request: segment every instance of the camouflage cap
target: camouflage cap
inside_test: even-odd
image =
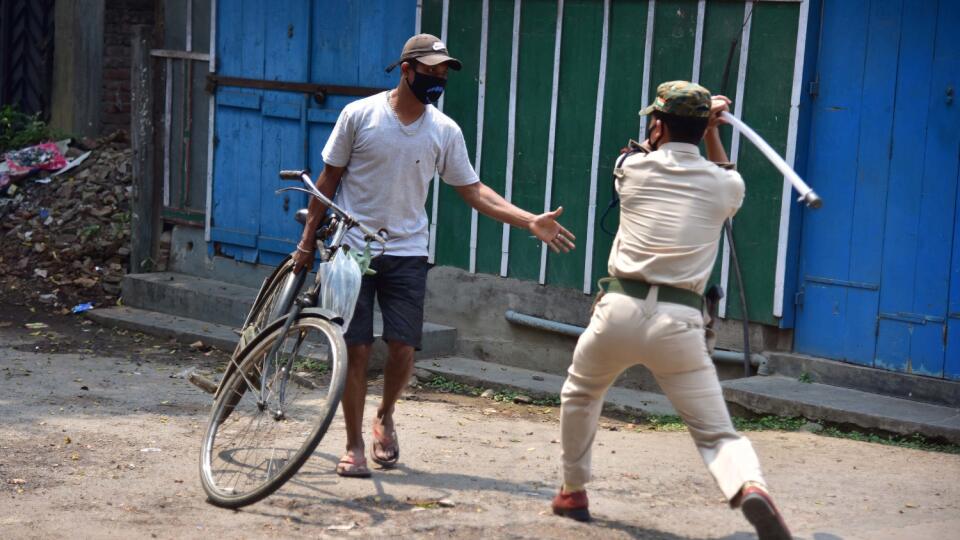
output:
[[[661,83],[657,89],[657,96],[653,104],[646,107],[639,112],[641,116],[649,114],[654,111],[658,111],[672,115],[704,118],[709,117],[711,106],[711,94],[707,89],[695,83],[687,81],[672,81]]]

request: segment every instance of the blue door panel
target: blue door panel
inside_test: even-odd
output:
[[[808,339],[804,341],[802,351],[810,355],[835,357],[837,344],[842,343],[844,338],[843,320],[845,320],[846,292],[845,288],[817,283],[808,283],[803,293],[804,297],[799,309],[803,313],[815,311],[818,315],[816,339]],[[811,321],[805,321],[805,325],[797,328],[808,328],[812,326]],[[798,329],[798,342],[801,336]],[[808,337],[805,332],[801,337]]]
[[[917,300],[923,289],[941,290],[940,303],[945,304],[947,294],[946,283],[949,260],[945,261],[934,252],[921,253],[919,247],[924,235],[930,232],[927,223],[938,218],[924,215],[924,156],[928,148],[927,131],[935,38],[937,2],[920,2],[903,11],[894,124],[893,148],[890,154],[890,174],[880,299],[880,314],[906,314],[903,318],[882,319],[877,342],[877,362],[890,369],[912,372],[914,365],[943,364],[942,339],[934,343],[929,341],[930,332],[922,329],[928,325],[906,321],[911,317],[943,315],[946,306],[918,306]],[[906,350],[902,348],[904,335],[908,336]],[[950,251],[941,244],[941,251],[946,254]],[[930,259],[919,259],[923,255],[935,257]],[[928,283],[921,281],[924,276],[932,281]]]
[[[948,336],[946,350],[947,350],[946,359],[944,370],[944,377],[949,379],[960,380],[960,313],[954,313],[948,321]]]
[[[251,263],[256,260],[256,238],[259,228],[258,220],[260,193],[250,189],[250,185],[242,181],[257,177],[260,169],[260,146],[261,120],[259,109],[255,110],[219,105],[215,130],[217,142],[214,159],[214,166],[219,177],[237,179],[232,182],[213,182],[211,240],[225,243],[221,246],[223,253]]]
[[[303,228],[292,219],[296,211],[308,203],[305,195],[298,193],[275,194],[278,188],[296,185],[278,179],[278,170],[308,168],[316,175],[323,169],[321,151],[342,108],[357,97],[329,94],[322,104],[301,93],[273,90],[255,90],[220,87],[217,92],[216,140],[211,238],[218,243],[220,252],[245,261],[275,264],[293,250]],[[218,2],[217,67],[220,75],[244,78],[381,88],[395,86],[398,73],[385,74],[383,68],[396,60],[405,40],[414,33],[416,1],[359,1],[317,2],[302,0],[269,3],[256,0],[222,0]]]
[[[948,95],[960,72],[960,41],[954,37],[960,20],[960,3],[947,0],[911,3],[900,0],[824,3],[820,57],[816,60],[820,94],[812,100],[810,153],[807,173],[828,204],[821,210],[804,213],[798,288],[804,301],[798,308],[795,347],[797,351],[889,369],[937,377],[960,378],[960,319],[960,193],[958,187],[960,144],[960,113]]]
[[[802,352],[865,364],[873,363],[870,355],[848,354],[843,344],[847,341],[873,340],[873,331],[867,336],[852,336],[848,323],[846,284],[850,279],[851,241],[856,232],[850,209],[856,196],[855,183],[857,176],[862,113],[861,97],[867,54],[868,19],[862,15],[869,8],[865,0],[824,4],[821,51],[831,51],[820,55],[818,66],[821,81],[819,95],[812,103],[812,137],[806,174],[822,198],[830,202],[817,211],[804,213],[799,288],[803,293],[803,302],[798,306],[795,348]],[[864,325],[854,321],[854,329]],[[866,324],[874,323],[872,315]]]
[[[902,5],[899,1],[873,1],[870,6],[863,84],[867,86],[861,92],[861,106],[864,113],[861,117],[857,158],[858,169],[854,179],[855,196],[851,218],[855,226],[850,242],[850,281],[880,285],[881,277],[881,260],[885,227],[883,210],[888,192],[889,162],[887,153],[893,132],[893,117],[896,95],[897,63],[890,60],[898,57]],[[868,318],[875,320],[878,298],[876,293],[870,301],[873,305],[873,311]]]

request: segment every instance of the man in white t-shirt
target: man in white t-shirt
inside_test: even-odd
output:
[[[400,456],[393,416],[395,403],[410,377],[415,350],[420,349],[427,273],[428,225],[425,206],[429,185],[436,172],[472,207],[493,219],[526,229],[557,252],[573,250],[575,237],[556,221],[563,208],[536,216],[513,205],[481,182],[470,162],[460,126],[433,106],[443,92],[449,69],[460,70],[461,62],[449,56],[445,44],[430,34],[418,34],[406,42],[399,61],[386,70],[400,66],[401,77],[396,88],[351,103],[344,108],[322,152],[325,166],[316,183],[320,189],[372,230],[386,229],[389,238],[384,253],[371,263],[376,275],[364,277],[354,316],[345,335],[349,358],[347,381],[342,401],[347,433],[347,448],[336,469],[341,476],[370,477],[364,453],[362,422],[367,385],[367,365],[373,341],[373,303],[376,295],[383,315],[383,337],[389,348],[382,399],[372,428],[373,446],[370,457],[383,467],[395,466]],[[310,200],[308,220],[294,256],[296,271],[313,266],[316,232],[326,209],[316,200]],[[365,247],[361,234],[354,229],[344,239],[353,250]]]

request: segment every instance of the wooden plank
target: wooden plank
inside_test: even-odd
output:
[[[222,253],[249,262],[256,261],[255,239],[259,229],[259,210],[261,193],[259,185],[259,173],[261,168],[262,119],[259,111],[245,110],[223,107],[218,112],[218,121],[215,129],[217,142],[214,163],[216,174],[212,206],[211,239],[225,243],[221,247]],[[253,78],[264,78],[264,55],[266,4],[253,0],[243,0],[231,6],[225,4],[218,12],[219,27],[235,29],[229,32],[221,32],[219,45],[221,64],[226,75]],[[237,89],[230,91],[261,97],[262,90]],[[231,238],[254,238],[230,246]],[[222,231],[231,231],[231,235],[225,237]]]
[[[649,90],[652,101],[656,94],[656,87],[663,82],[677,80],[690,80],[693,67],[698,8],[696,0],[657,0],[654,23],[653,40],[653,49]]]
[[[160,206],[157,195],[157,185],[154,173],[156,154],[152,143],[154,126],[151,112],[154,106],[153,84],[154,72],[148,53],[150,38],[150,27],[143,25],[133,26],[131,74],[131,147],[133,151],[132,169],[131,220],[130,268],[134,272],[154,270],[154,246],[157,242],[158,210]]]
[[[956,133],[958,106],[956,93],[960,90],[960,64],[960,47],[955,39],[948,39],[957,29],[960,6],[956,3],[941,2],[936,41],[945,45],[945,50],[938,48],[936,61],[939,87],[935,84],[930,86],[933,97],[947,102],[946,87],[951,87],[954,93],[951,111],[944,120],[953,122],[954,128],[947,133]],[[950,288],[947,315],[947,338],[944,371],[944,377],[948,379],[960,380],[960,189],[956,189],[957,193],[954,199],[954,212],[952,258],[950,266]],[[954,186],[960,186],[960,169],[954,176]],[[943,95],[937,92],[942,89]]]
[[[420,27],[421,33],[428,33],[437,36],[441,36],[443,32],[442,26],[443,14],[443,0],[422,0]],[[436,224],[434,217],[439,201],[435,192],[435,184],[438,180],[430,183],[425,207],[430,225],[430,235],[429,260],[432,264],[435,260]]]
[[[490,2],[484,122],[484,135],[480,169],[482,181],[500,194],[504,193],[506,153],[507,149],[506,132],[510,82],[511,48],[514,4],[508,0],[495,0]],[[476,272],[498,274],[500,269],[501,245],[501,223],[479,215],[477,233]]]
[[[441,35],[442,7],[443,3],[442,0],[422,0],[421,32],[431,34],[439,37]]]
[[[362,8],[356,32],[353,38],[357,43],[356,47],[359,54],[359,62],[356,67],[359,79],[365,86],[384,87],[395,87],[397,72],[386,73],[384,68],[399,59],[404,43],[414,33],[416,0],[394,0],[377,2],[357,2]]]
[[[960,110],[952,101],[948,104],[948,88],[956,92],[960,67],[960,43],[953,34],[960,23],[960,10],[955,2],[941,1],[934,20],[936,26],[927,117],[927,133],[922,170],[922,181],[918,228],[917,256],[914,286],[913,312],[941,318],[947,314],[950,282],[951,252],[945,247],[960,240],[953,236],[953,226],[955,222],[958,164],[960,145]],[[911,340],[911,365],[914,373],[940,377],[944,375],[946,344],[944,337],[945,324],[928,324],[914,330]]]
[[[478,88],[477,83],[479,63],[482,0],[451,0],[447,43],[449,52],[463,63],[463,69],[459,72],[451,72],[446,88],[444,100],[444,112],[459,124],[463,134],[472,163],[476,147],[477,105]],[[440,187],[436,258],[437,264],[453,266],[466,269],[469,264],[470,209],[451,186],[444,184]]]
[[[154,49],[150,51],[150,56],[161,58],[169,58],[196,61],[202,61],[206,62],[210,60],[210,55],[206,53],[187,51],[160,49]]]
[[[487,65],[488,57],[489,17],[490,13],[489,0],[483,0],[481,10],[481,28],[478,79],[476,143],[474,162],[475,172],[482,177],[482,171],[484,122],[484,117],[487,87]],[[471,218],[469,238],[469,259],[468,268],[471,273],[476,273],[476,266],[479,212],[475,209],[471,209]],[[508,126],[508,133],[513,133]],[[511,114],[511,119],[516,117]]]
[[[645,41],[647,2],[643,0],[633,0],[628,2],[618,1],[611,4],[609,51],[607,59],[607,82],[605,89],[603,128],[599,156],[596,229],[594,236],[595,245],[593,259],[592,285],[595,293],[597,280],[607,275],[607,264],[614,237],[600,230],[600,220],[613,195],[612,171],[620,149],[624,147],[629,139],[637,137],[637,112],[645,105],[641,102],[642,90],[643,56],[636,53],[634,44]],[[609,230],[616,232],[620,210],[612,209],[605,224]]]
[[[559,82],[556,143],[556,157],[554,165],[554,206],[564,206],[563,224],[580,239],[585,236],[588,205],[590,168],[592,159],[592,137],[595,115],[592,107],[583,107],[584,103],[595,103],[597,91],[596,84],[585,85],[583,81],[595,81],[599,71],[603,10],[602,3],[585,0],[565,1],[563,21],[564,28],[577,30],[564,32],[561,47],[562,64]],[[581,289],[583,280],[583,251],[567,254],[548,254],[547,284]]]
[[[785,154],[793,76],[799,5],[793,3],[761,3],[755,5],[752,17],[748,65],[743,99],[743,119],[781,155]],[[747,197],[734,222],[734,235],[741,263],[744,282],[749,285],[747,299],[750,321],[776,325],[773,315],[774,272],[777,250],[782,175],[749,143],[741,145],[738,168],[747,183]],[[729,302],[726,317],[742,318],[738,302]],[[738,290],[735,280],[731,279],[727,298],[737,298]]]
[[[259,174],[260,203],[259,210],[259,237],[276,238],[296,238],[302,231],[302,226],[294,221],[294,213],[308,203],[303,193],[289,192],[277,195],[275,190],[290,185],[279,179],[278,171],[282,169],[300,169],[307,166],[300,120],[305,114],[303,97],[284,91],[265,91],[262,112],[262,153]],[[309,80],[310,61],[308,24],[311,14],[310,2],[306,0],[287,3],[284,9],[267,10],[264,20],[266,38],[264,43],[265,57],[264,79],[304,81]],[[258,242],[258,250],[271,251],[279,246],[270,243],[262,244]]]
[[[738,99],[735,91],[737,67],[739,63],[739,46],[734,48],[731,63],[731,73],[728,87],[724,90],[723,73],[730,51],[731,42],[735,39],[739,39],[741,28],[743,24],[743,4],[739,2],[707,2],[702,51],[701,55],[700,84],[717,94],[725,92],[732,99]],[[721,258],[718,256],[708,285],[720,283]],[[725,147],[729,153],[732,131],[728,126],[721,129],[721,139]],[[701,144],[701,151],[705,156],[705,147]]]
[[[833,358],[840,357],[837,344],[844,341],[844,324],[847,308],[847,289],[840,287],[813,284],[805,279],[809,276],[825,277],[845,280],[849,277],[850,241],[853,229],[850,209],[855,199],[853,188],[857,174],[861,113],[861,94],[864,82],[868,18],[862,15],[869,12],[868,2],[862,0],[857,2],[830,3],[823,6],[820,52],[818,60],[819,94],[813,101],[809,157],[807,164],[807,176],[824,201],[835,201],[814,212],[805,212],[802,237],[808,240],[803,245],[800,262],[800,283],[804,288],[803,303],[797,310],[795,350],[809,354]]]
[[[610,0],[604,0],[604,7],[602,23],[601,48],[599,66],[598,82],[593,135],[593,140],[591,153],[592,159],[590,169],[590,183],[588,201],[587,222],[584,273],[584,281],[582,289],[585,294],[590,294],[593,289],[592,281],[594,244],[596,212],[596,204],[600,147],[602,135],[602,126],[605,88],[607,75],[607,63],[609,47],[609,28]]]
[[[554,167],[556,152],[556,131],[560,65],[561,61],[564,5],[563,0],[558,0],[554,40],[553,73],[550,98],[550,111],[549,130],[547,142],[547,157],[544,192],[544,200],[543,209],[545,213],[553,210],[553,185]],[[540,269],[538,283],[542,285],[546,283],[546,274],[549,249],[547,244],[541,242],[540,259]]]
[[[859,146],[856,156],[858,171],[854,177],[846,180],[852,184],[854,198],[844,211],[849,212],[852,208],[850,237],[845,239],[849,245],[849,268],[846,278],[852,281],[874,284],[880,284],[884,225],[882,210],[886,202],[890,159],[887,153],[892,135],[897,74],[897,65],[889,59],[897,57],[900,38],[901,4],[889,2],[873,2],[866,14],[868,21],[863,79],[860,106],[864,114],[860,115]],[[879,290],[851,290],[847,292],[842,340],[837,348],[841,358],[870,366],[874,358]]]
[[[522,208],[535,212],[542,207],[544,199],[544,182],[547,160],[547,139],[550,129],[550,110],[557,4],[551,0],[527,0],[522,3],[520,26],[520,40],[518,81],[517,110],[523,112],[523,120],[516,123],[513,191],[512,196],[514,204]],[[525,230],[511,229],[510,234],[510,252],[508,276],[521,279],[535,280],[539,277],[540,259],[540,243]]]
[[[880,313],[915,313],[921,315],[935,315],[916,311],[915,297],[920,293],[919,288],[932,287],[942,291],[941,298],[946,298],[946,290],[938,283],[919,283],[918,265],[936,264],[933,260],[918,261],[920,238],[928,232],[921,229],[920,224],[924,209],[924,171],[920,164],[927,149],[928,120],[926,115],[917,111],[928,111],[931,103],[931,90],[933,54],[936,31],[937,5],[931,2],[916,5],[903,11],[897,91],[893,131],[896,135],[891,154],[889,192],[886,209],[880,301]],[[912,339],[921,346],[930,338],[928,324],[916,324],[892,318],[881,318],[877,343],[876,366],[888,369],[911,372],[929,368],[931,360],[925,354],[915,359]],[[935,337],[942,339],[942,332]]]

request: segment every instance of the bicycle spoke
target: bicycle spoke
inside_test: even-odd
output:
[[[205,489],[217,505],[234,507],[258,500],[278,487],[303,464],[327,429],[338,407],[344,372],[330,369],[347,353],[338,326],[316,316],[306,316],[307,323],[297,321],[285,333],[282,326],[274,324],[268,336],[259,336],[241,361],[233,360],[235,372],[226,383],[226,390],[216,402],[204,444],[202,473]]]

